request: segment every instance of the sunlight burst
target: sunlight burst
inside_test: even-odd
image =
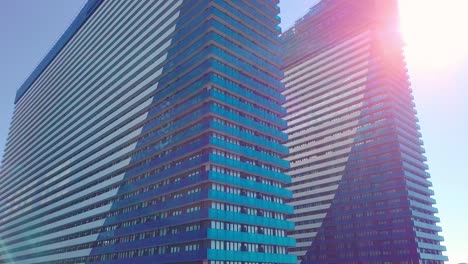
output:
[[[406,57],[419,67],[444,68],[454,66],[464,58],[468,57],[468,16],[466,12],[468,9],[468,0],[399,0],[401,30],[406,44]]]

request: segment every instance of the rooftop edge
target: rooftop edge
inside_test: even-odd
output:
[[[14,103],[16,104],[20,99],[28,90],[36,80],[49,65],[65,46],[68,42],[75,34],[93,13],[97,8],[104,0],[88,0],[81,10],[72,22],[50,50],[20,87],[17,89]]]

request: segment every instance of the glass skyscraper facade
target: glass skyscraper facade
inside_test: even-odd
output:
[[[195,263],[218,264],[296,263],[296,256],[288,254],[288,248],[295,246],[295,240],[286,236],[293,226],[286,216],[294,211],[284,202],[292,195],[283,185],[290,183],[290,177],[283,172],[290,164],[282,158],[289,151],[281,144],[288,138],[283,131],[287,123],[281,118],[285,115],[279,42],[278,0],[240,0],[232,1],[212,0],[182,1],[151,0],[145,1],[89,0],[75,20],[17,93],[13,118],[2,164],[0,180],[0,263]]]
[[[288,174],[293,178],[289,188],[294,194],[288,203],[294,207],[295,214],[289,219],[295,221],[295,230],[289,233],[296,239],[297,246],[290,251],[297,256],[300,263],[443,263],[447,258],[441,254],[446,248],[439,243],[444,239],[438,234],[441,230],[436,224],[439,220],[434,204],[424,153],[402,49],[403,45],[398,28],[398,14],[397,1],[365,0],[322,0],[292,27],[282,34],[285,68],[285,90],[288,128],[284,131],[290,136],[287,146],[291,149],[287,159],[292,164]]]

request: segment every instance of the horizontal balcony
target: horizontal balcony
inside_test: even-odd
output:
[[[442,251],[446,251],[446,247],[441,245],[435,244],[425,243],[421,242],[417,242],[419,248],[429,249],[433,250]]]
[[[251,104],[248,104],[237,99],[232,96],[214,90],[210,90],[210,96],[222,102],[228,103],[229,105],[237,108],[252,114],[263,119],[267,120],[283,129],[286,128],[287,124],[285,120],[267,112],[265,110],[255,107]]]
[[[283,154],[288,154],[288,148],[281,144],[270,141],[266,139],[244,131],[234,127],[225,125],[213,120],[210,123],[210,127],[214,129],[234,136],[235,137],[240,138],[247,141],[267,148],[272,149],[277,152]]]
[[[429,196],[434,195],[434,191],[430,189],[426,186],[417,184],[413,182],[406,180],[406,185],[411,188],[419,191],[424,193]]]
[[[210,105],[210,112],[218,115],[228,120],[241,124],[245,125],[255,130],[259,131],[265,134],[273,136],[281,140],[286,141],[288,135],[281,131],[277,128],[273,128],[257,122],[253,120],[246,117],[241,116],[233,112],[225,110],[218,106]]]
[[[421,200],[427,203],[434,204],[436,203],[435,199],[432,198],[428,195],[423,195],[413,191],[409,190],[408,189],[409,196],[416,199]]]
[[[417,208],[427,211],[434,213],[432,214],[438,213],[438,210],[430,205],[428,205],[412,200],[409,201],[411,206]]]
[[[431,234],[423,232],[417,231],[416,232],[416,237],[421,238],[437,241],[442,241],[444,240],[443,237],[435,234]]]
[[[271,218],[253,215],[244,214],[236,212],[233,212],[209,208],[208,214],[208,218],[215,220],[228,221],[233,221],[238,223],[242,223],[254,225],[258,225],[275,228],[293,230],[294,228],[294,223],[290,221]]]
[[[413,222],[414,226],[426,229],[432,230],[437,232],[441,232],[442,230],[443,229],[435,224],[431,224],[425,223],[415,220],[413,220]]]
[[[446,256],[441,255],[437,255],[425,253],[419,253],[421,259],[426,260],[444,261],[448,261],[448,257]]]
[[[436,222],[440,222],[440,218],[430,214],[424,213],[419,212],[414,210],[411,210],[411,214],[416,217],[425,219],[431,221]]]
[[[408,185],[419,190],[424,190],[424,192],[427,192],[432,195],[434,194],[434,191],[433,191],[427,187],[432,187],[432,183],[425,178],[405,170],[404,172],[403,170],[403,174],[406,178],[411,180],[417,182],[417,184],[412,182],[408,181],[407,182]]]
[[[257,252],[235,251],[208,249],[208,259],[213,260],[239,261],[250,262],[263,262],[276,263],[297,264],[297,257],[293,255],[279,254],[273,254]]]
[[[268,235],[253,233],[239,232],[224,230],[213,229],[209,228],[208,231],[208,239],[219,240],[231,241],[251,243],[253,242],[262,244],[275,245],[290,247],[294,247],[296,244],[294,239],[289,237],[270,236]]]
[[[257,151],[247,147],[232,143],[217,138],[211,137],[209,139],[209,144],[224,149],[235,152],[241,156],[247,157],[255,160],[259,160],[265,163],[268,163],[288,169],[289,167],[289,162],[281,158],[270,155],[266,153]]]
[[[235,177],[221,173],[212,171],[208,171],[208,176],[209,180],[230,184],[243,188],[254,190],[267,193],[273,195],[285,198],[293,197],[291,191],[285,188],[281,188],[249,180],[238,177]]]
[[[288,175],[268,169],[257,166],[236,160],[224,157],[214,154],[209,154],[209,161],[218,164],[231,167],[251,174],[258,175],[272,179],[278,181],[285,183],[290,183],[291,179]]]
[[[289,205],[283,204],[278,203],[249,197],[225,192],[213,190],[208,190],[208,198],[220,201],[248,206],[251,207],[264,209],[287,214],[293,214],[293,207]]]

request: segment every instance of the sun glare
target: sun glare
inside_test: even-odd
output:
[[[406,44],[406,57],[419,67],[426,67],[438,69],[454,66],[463,59],[468,57],[468,0],[399,0],[401,30]]]

